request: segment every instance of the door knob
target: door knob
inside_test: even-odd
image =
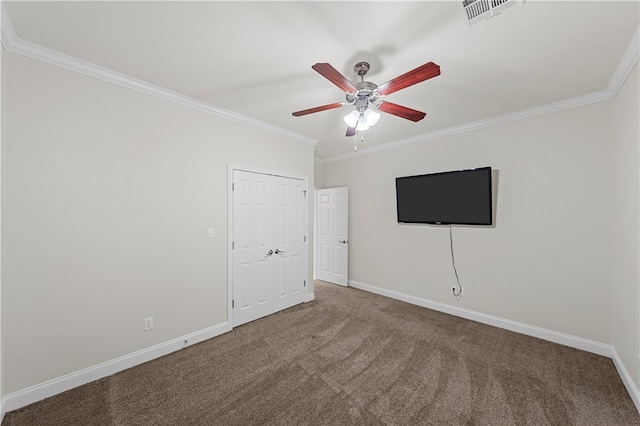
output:
[[[270,250],[266,253],[265,258],[266,258],[272,255],[273,254],[274,254],[273,250]]]
[[[277,254],[284,254],[284,251],[277,249],[276,249],[274,253]]]
[[[348,243],[348,240],[339,240],[339,242],[344,244]]]

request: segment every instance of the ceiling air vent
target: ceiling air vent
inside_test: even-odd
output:
[[[506,9],[517,4],[525,2],[523,0],[463,0],[462,3],[465,11],[468,24],[470,26],[493,17],[497,15]]]

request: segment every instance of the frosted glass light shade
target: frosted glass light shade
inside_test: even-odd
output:
[[[359,116],[360,116],[359,112],[356,110],[354,110],[343,118],[348,127],[354,128],[357,125]]]
[[[360,114],[360,116],[357,121],[356,131],[363,131],[368,130],[370,126],[369,126],[365,117],[364,114]]]
[[[380,114],[376,112],[371,109],[367,109],[364,113],[364,118],[365,118],[368,125],[369,126],[374,126],[378,121],[380,117]]]

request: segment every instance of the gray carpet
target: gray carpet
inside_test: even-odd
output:
[[[83,386],[7,414],[2,426],[31,425],[422,425],[640,425],[640,417],[610,359],[519,334],[487,326],[354,289],[315,282],[316,300],[236,328],[231,332],[145,364]]]

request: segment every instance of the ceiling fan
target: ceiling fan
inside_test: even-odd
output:
[[[361,81],[354,84],[328,63],[317,63],[311,67],[346,93],[346,102],[338,102],[291,113],[297,117],[318,112],[337,108],[348,105],[352,105],[356,108],[344,118],[347,128],[346,136],[353,136],[358,131],[363,131],[378,122],[379,114],[374,110],[377,110],[416,122],[424,118],[426,113],[396,104],[382,100],[383,97],[392,93],[426,80],[440,75],[440,67],[431,61],[395,78],[379,86],[363,80],[370,68],[369,62],[358,62],[354,67],[354,71],[361,77]]]

